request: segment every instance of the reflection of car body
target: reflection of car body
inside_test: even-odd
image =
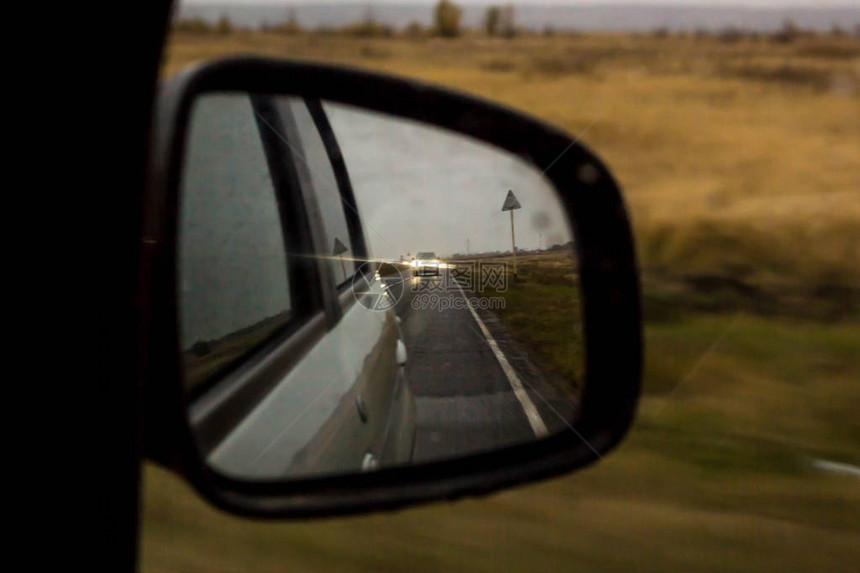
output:
[[[415,274],[420,275],[428,275],[430,274],[438,276],[440,273],[441,263],[434,252],[419,252],[412,264],[413,269]]]
[[[223,221],[204,212],[182,226],[189,229],[181,248],[183,331],[193,334],[183,341],[186,384],[194,383],[191,418],[199,445],[211,465],[227,475],[272,479],[296,475],[358,471],[410,461],[415,433],[415,403],[405,377],[405,348],[398,320],[390,306],[374,302],[388,295],[374,264],[359,264],[370,258],[347,173],[321,105],[295,98],[250,97],[236,94],[200,107],[195,118],[203,127],[196,140],[193,123],[188,146],[219,147],[218,135],[206,126],[227,126],[225,137],[235,139],[241,125],[266,156],[272,183],[267,188],[270,196],[273,191],[283,212],[270,223],[285,242],[274,270],[269,259],[261,271],[246,268],[235,290],[230,281],[209,280],[210,275],[239,257],[244,239],[231,236],[221,241],[191,240],[201,225],[214,229],[201,237],[218,237]],[[232,301],[269,288],[269,274],[285,273],[289,292],[287,309],[277,315],[257,304],[252,311]],[[192,164],[186,171],[183,194],[218,198],[205,168],[196,183]],[[259,227],[260,205],[252,205],[245,214],[229,213],[243,225],[231,221],[231,229]],[[197,325],[225,306],[231,322],[229,326]],[[239,208],[256,199],[246,185]],[[248,161],[248,152],[233,151],[238,161]],[[293,255],[308,251],[319,253],[315,259]],[[273,361],[272,355],[296,357]]]

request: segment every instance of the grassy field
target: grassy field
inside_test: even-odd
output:
[[[504,263],[507,271],[507,277],[504,288],[500,290],[485,286],[478,292],[479,296],[504,299],[504,306],[493,311],[509,328],[514,337],[528,349],[530,355],[546,373],[550,374],[559,384],[580,393],[583,388],[585,361],[584,337],[577,274],[572,251],[563,250],[536,254],[519,254],[518,259],[518,271],[516,280],[513,275],[513,266],[511,257],[481,257],[479,262]],[[461,259],[453,259],[454,264],[459,263]]]
[[[860,43],[850,38],[808,38],[784,45],[764,40],[728,42],[706,39],[602,34],[509,40],[474,37],[451,40],[368,39],[313,35],[285,36],[245,32],[226,36],[175,36],[168,49],[163,72],[168,76],[190,63],[226,54],[259,54],[341,63],[432,81],[496,100],[541,117],[578,135],[608,163],[621,184],[632,213],[644,267],[673,275],[688,272],[730,274],[787,294],[860,282],[860,119]]]
[[[597,465],[573,475],[475,500],[417,508],[393,513],[305,523],[264,523],[241,520],[210,509],[179,480],[150,465],[144,475],[142,570],[147,571],[613,571],[648,570],[733,571],[855,571],[860,558],[860,481],[854,476],[819,472],[809,464],[813,458],[860,465],[860,319],[856,310],[860,285],[860,42],[838,38],[803,38],[791,43],[603,34],[505,39],[413,40],[237,33],[226,36],[174,36],[163,69],[166,76],[193,61],[238,52],[342,62],[437,82],[512,105],[564,127],[604,158],[619,180],[632,215],[645,286],[646,346],[645,393],[634,429],[619,449]],[[567,274],[561,267],[544,273]]]

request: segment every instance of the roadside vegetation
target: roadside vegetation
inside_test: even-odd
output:
[[[463,260],[476,260],[482,263],[504,263],[508,273],[503,288],[499,289],[486,286],[476,292],[479,296],[504,299],[504,307],[493,311],[509,328],[511,333],[527,350],[531,358],[560,384],[578,393],[582,391],[585,365],[585,343],[577,275],[572,252],[568,248],[537,254],[519,254],[518,259],[518,274],[514,279],[511,256],[483,256],[478,259],[462,256],[449,261],[456,264]]]
[[[860,482],[856,476],[820,472],[810,462],[816,458],[860,466],[860,293],[860,41],[848,30],[816,35],[788,25],[775,34],[752,34],[741,31],[632,34],[610,34],[516,31],[512,35],[464,30],[451,39],[419,26],[366,37],[335,30],[194,32],[178,28],[168,47],[163,73],[170,75],[193,61],[239,52],[343,63],[430,81],[507,103],[569,130],[604,159],[617,177],[631,213],[643,277],[646,348],[644,395],[636,424],[627,440],[604,461],[580,473],[489,497],[377,515],[293,524],[251,523],[216,512],[163,470],[150,466],[144,474],[143,571],[569,571],[691,570],[700,571],[853,571],[860,559]],[[568,288],[574,303],[575,268],[557,264],[556,254],[522,257],[521,280],[504,295],[512,305],[506,319],[524,337],[546,347],[542,357],[561,371],[569,367],[559,331],[534,329],[525,308],[544,321],[557,314]]]

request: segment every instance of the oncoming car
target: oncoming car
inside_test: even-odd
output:
[[[426,275],[431,274],[437,276],[439,276],[442,265],[434,252],[419,252],[412,265],[415,275]]]

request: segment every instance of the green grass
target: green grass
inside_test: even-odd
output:
[[[714,312],[703,312],[687,298],[646,288],[645,368],[643,391],[647,399],[662,401],[662,406],[639,424],[655,436],[651,442],[694,465],[731,472],[743,469],[753,472],[779,471],[800,472],[806,462],[804,455],[834,457],[860,466],[860,420],[851,414],[860,399],[860,321],[845,318],[838,322],[769,316],[764,318],[747,313],[732,312],[723,304]],[[520,267],[527,270],[504,292],[485,290],[482,296],[504,296],[506,308],[496,312],[516,336],[536,354],[543,367],[575,379],[583,363],[579,295],[575,284],[555,284],[558,276],[570,276],[574,272],[572,259],[552,253],[526,257]],[[662,300],[662,308],[648,310],[655,300]]]
[[[144,475],[143,571],[507,571],[628,570],[765,571],[804,570],[852,571],[860,554],[860,487],[855,478],[817,473],[807,464],[810,455],[860,464],[860,438],[854,409],[860,401],[860,353],[856,352],[860,331],[858,323],[831,328],[818,323],[691,314],[674,321],[647,325],[646,391],[637,423],[625,443],[605,460],[577,474],[475,500],[415,508],[394,513],[311,522],[271,523],[248,521],[223,514],[209,507],[176,477],[150,466]]]
[[[528,283],[515,283],[502,292],[487,288],[481,294],[486,297],[502,297],[505,302],[504,308],[494,311],[509,327],[514,336],[526,346],[542,367],[561,376],[573,389],[581,385],[584,369],[584,340],[578,290],[574,285],[565,286]]]
[[[505,264],[507,271],[505,286],[501,291],[487,286],[476,294],[489,298],[502,298],[504,302],[503,308],[492,310],[507,326],[512,335],[528,349],[530,355],[544,371],[554,374],[560,383],[576,391],[581,390],[585,367],[584,344],[580,294],[574,259],[569,251],[563,250],[539,254],[518,255],[517,278],[513,276],[513,261],[511,257],[481,257],[481,261]]]

